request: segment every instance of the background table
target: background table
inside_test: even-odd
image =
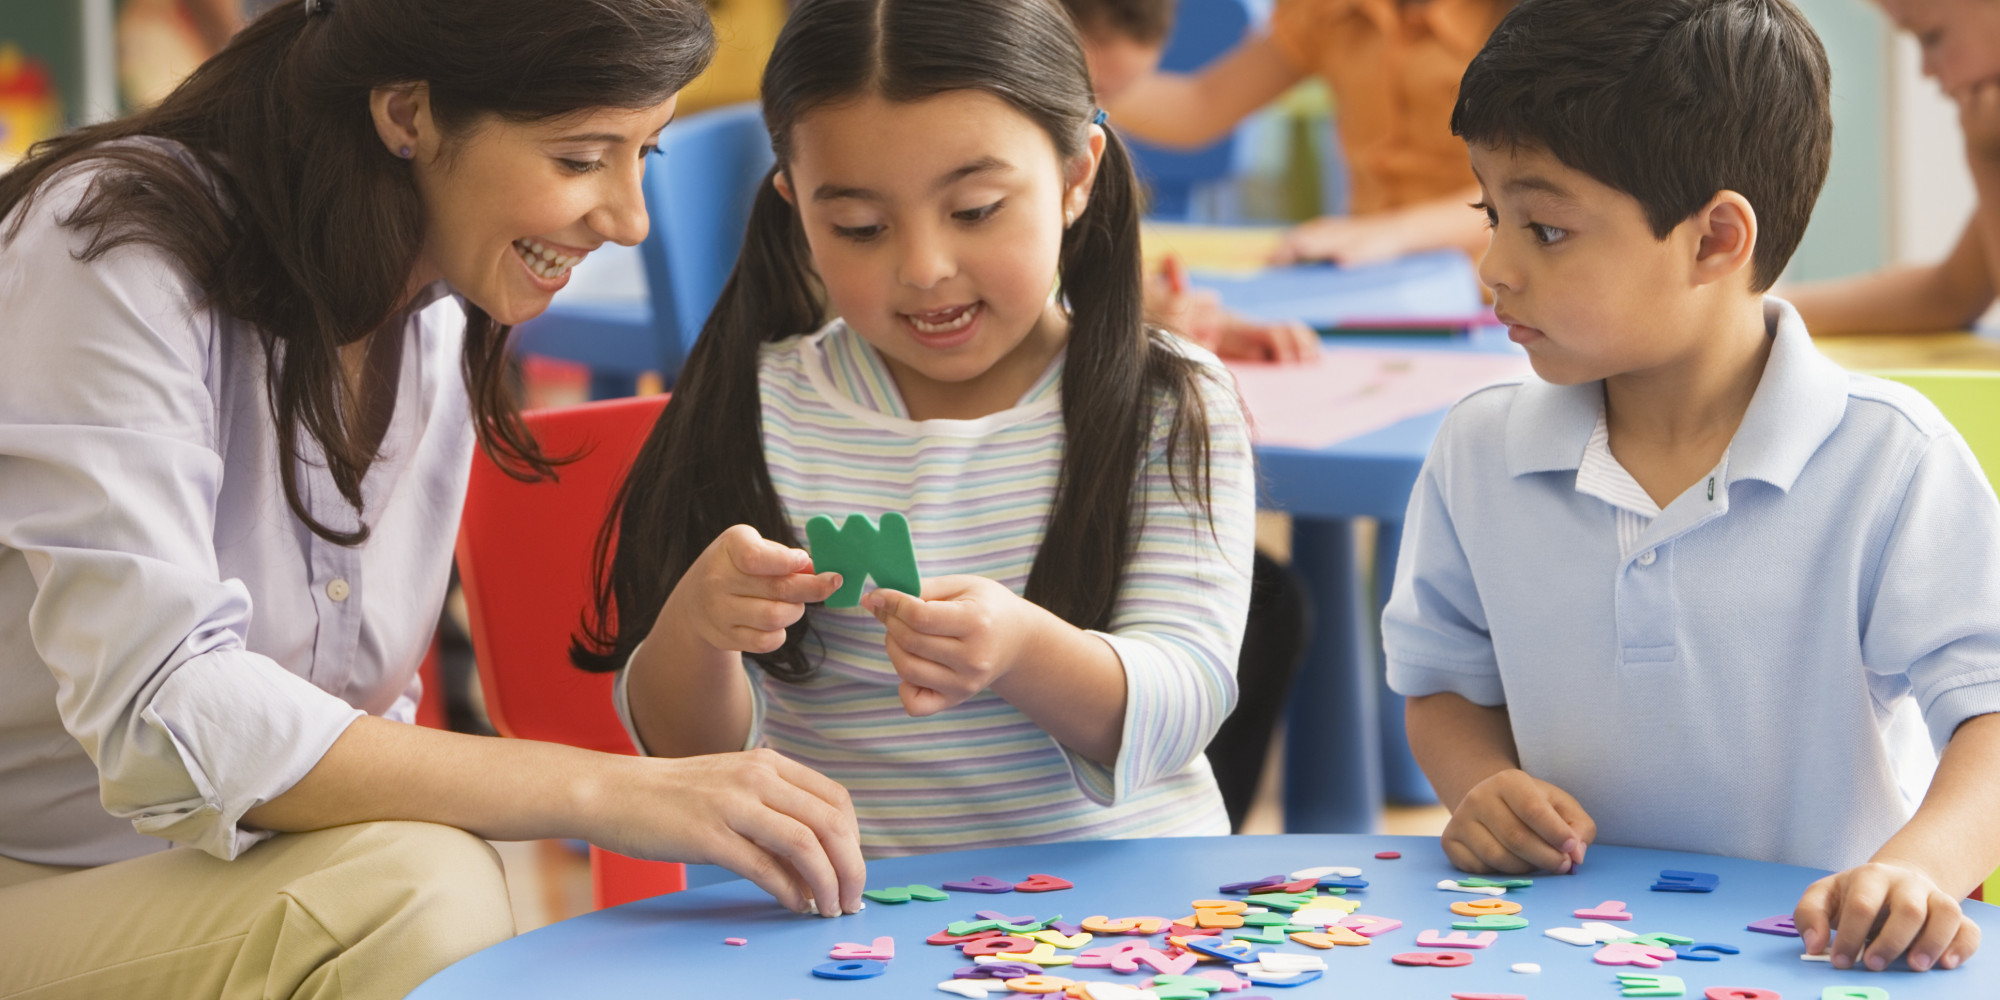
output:
[[[1449,931],[1451,902],[1488,898],[1437,890],[1437,880],[1455,876],[1434,838],[1322,835],[1070,843],[880,860],[870,864],[870,886],[929,885],[986,874],[1016,881],[1043,872],[1071,880],[1076,888],[1050,893],[954,894],[945,902],[871,903],[863,913],[835,919],[791,916],[749,883],[738,880],[601,911],[537,930],[461,961],[410,994],[413,1000],[581,996],[620,1000],[627,997],[846,998],[945,996],[935,986],[969,961],[953,947],[926,945],[924,938],[981,910],[1079,921],[1091,915],[1182,917],[1195,899],[1217,898],[1220,884],[1323,865],[1358,866],[1370,887],[1351,894],[1367,913],[1404,921],[1366,946],[1319,951],[1288,942],[1281,951],[1321,956],[1330,968],[1319,981],[1292,988],[1254,987],[1217,998],[1445,998],[1455,991],[1517,994],[1540,1000],[1618,998],[1617,970],[1681,976],[1695,1000],[1711,985],[1748,986],[1776,990],[1787,1000],[1818,1000],[1829,985],[1869,985],[1887,989],[1894,1000],[2000,996],[2000,956],[1982,955],[1953,972],[1911,973],[1900,963],[1887,972],[1844,971],[1800,960],[1800,940],[1745,931],[1748,922],[1790,912],[1800,891],[1822,873],[1802,868],[1701,855],[1601,846],[1592,848],[1579,875],[1537,878],[1534,887],[1508,893],[1531,926],[1508,932],[1463,968],[1398,967],[1390,956],[1414,950],[1420,930]],[[1597,965],[1593,947],[1573,947],[1542,935],[1546,927],[1579,925],[1573,910],[1622,899],[1637,918],[1624,925],[1636,933],[1670,932],[1742,949],[1715,962],[1669,961],[1659,970]],[[894,937],[896,953],[884,976],[860,981],[825,981],[809,974],[840,941],[867,944],[879,936]],[[1711,872],[1721,879],[1713,894],[1649,892],[1654,876],[1666,868]],[[1140,984],[1145,975],[1051,968],[1052,975]],[[1967,902],[1967,913],[1984,928],[2000,928],[1993,906]],[[1540,974],[1511,973],[1515,962],[1539,962]],[[1100,935],[1084,948],[1138,939]],[[1401,860],[1374,860],[1383,848],[1401,851]],[[725,946],[724,937],[747,938],[746,947]]]
[[[1304,577],[1313,614],[1313,635],[1287,706],[1284,803],[1286,830],[1295,832],[1373,832],[1385,797],[1408,803],[1432,800],[1430,787],[1407,750],[1400,699],[1383,688],[1377,622],[1393,576],[1407,499],[1445,413],[1442,409],[1321,448],[1257,446],[1263,503],[1292,517],[1292,566]],[[1343,322],[1467,316],[1483,309],[1476,274],[1464,254],[1443,250],[1357,268],[1310,265],[1255,272],[1195,270],[1194,283],[1218,292],[1231,310],[1262,319],[1302,319],[1316,326],[1337,326]],[[1463,337],[1329,337],[1326,346],[1522,353],[1496,328]],[[1372,518],[1378,524],[1371,553],[1356,518]]]

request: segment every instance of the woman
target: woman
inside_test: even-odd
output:
[[[1918,38],[1925,71],[1958,106],[1967,162],[1975,183],[1978,203],[1961,237],[1945,260],[1930,264],[1895,268],[1863,276],[1783,288],[1778,292],[1794,303],[1814,335],[1885,332],[1932,332],[1970,327],[1993,303],[2000,283],[2000,0],[1880,0],[1879,6],[1902,28]]]
[[[409,726],[415,671],[441,603],[474,440],[526,477],[552,472],[510,405],[503,382],[506,328],[540,313],[578,259],[604,242],[638,243],[647,227],[639,189],[643,158],[674,111],[674,93],[706,63],[714,41],[699,0],[305,0],[266,13],[154,110],[55,140],[0,180],[0,586],[0,964],[0,995],[97,996],[140,983],[149,995],[401,995],[441,967],[512,933],[498,861],[480,839],[580,837],[634,857],[719,862],[747,875],[793,909],[855,910],[864,876],[846,793],[825,778],[766,752],[668,761],[464,736]]]

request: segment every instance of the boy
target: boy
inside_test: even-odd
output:
[[[1467,69],[1455,112],[1494,232],[1481,270],[1513,339],[1526,347],[1538,377],[1475,392],[1451,411],[1412,496],[1398,576],[1383,623],[1391,687],[1407,696],[1412,749],[1453,814],[1442,841],[1449,858],[1468,872],[1572,871],[1593,839],[1837,869],[1806,890],[1794,914],[1808,953],[1831,947],[1835,967],[1881,969],[1906,951],[1910,968],[1955,967],[1975,951],[1980,935],[1956,902],[2000,861],[2000,681],[2000,507],[1961,438],[1925,399],[1903,387],[1843,372],[1816,352],[1791,306],[1763,296],[1797,245],[1828,167],[1831,136],[1826,55],[1802,15],[1787,0],[1523,0]],[[1913,818],[1894,780],[1890,715],[1912,696],[1943,758]]]

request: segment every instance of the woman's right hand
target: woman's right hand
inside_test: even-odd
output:
[[[802,617],[806,605],[826,600],[842,585],[839,573],[814,573],[810,554],[763,538],[753,527],[741,524],[726,529],[702,552],[676,586],[653,629],[674,628],[695,637],[717,650],[744,653],[769,653],[783,646],[787,628]]]
[[[859,911],[866,875],[854,812],[846,790],[834,780],[766,748],[752,751],[683,758],[619,757],[595,791],[600,801],[584,806],[584,814],[603,817],[589,838],[603,848],[633,857],[720,865],[747,878],[794,912],[808,912],[810,902],[823,917]]]

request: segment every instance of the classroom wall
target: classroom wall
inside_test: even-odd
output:
[[[1810,226],[1786,273],[1789,280],[1803,281],[1875,270],[1888,262],[1891,225],[1890,169],[1885,140],[1890,133],[1887,85],[1890,23],[1868,0],[1795,0],[1820,35],[1831,63],[1834,146],[1831,170]]]

